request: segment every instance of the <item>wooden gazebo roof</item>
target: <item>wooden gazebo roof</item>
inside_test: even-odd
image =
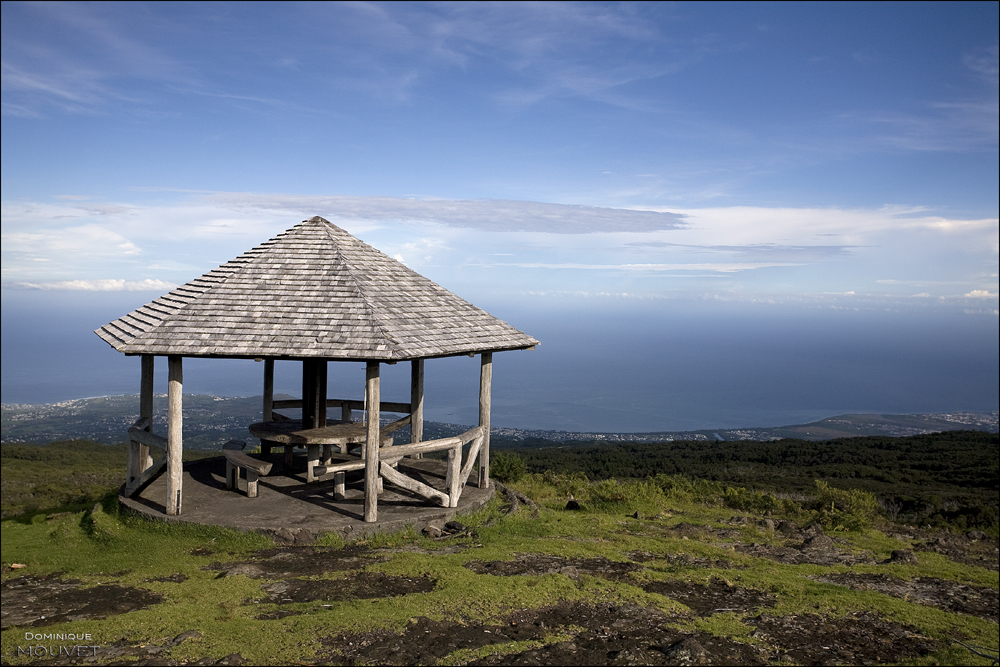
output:
[[[252,357],[347,360],[395,361],[530,348],[539,341],[480,309],[320,217],[313,217],[158,299],[94,331],[121,353],[129,354],[240,358]]]

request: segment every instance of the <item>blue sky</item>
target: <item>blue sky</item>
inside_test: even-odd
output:
[[[439,283],[513,322],[519,308],[638,311],[671,303],[782,304],[793,310],[914,311],[929,319],[967,318],[995,328],[998,311],[998,7],[996,3],[605,4],[33,3],[2,3],[2,284],[4,291],[42,290],[48,299],[84,299],[95,291],[135,290],[137,305],[218,265],[309,216],[320,214]]]

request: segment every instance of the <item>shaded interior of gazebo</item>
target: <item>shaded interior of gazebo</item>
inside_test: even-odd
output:
[[[165,515],[181,516],[183,503],[182,436],[183,357],[256,359],[263,362],[263,422],[250,428],[260,438],[265,459],[273,446],[284,446],[289,466],[293,446],[308,448],[306,482],[333,477],[334,494],[342,494],[345,473],[364,470],[364,522],[378,521],[378,496],[384,480],[445,507],[456,507],[466,480],[477,466],[479,488],[489,486],[489,436],[493,352],[531,349],[539,342],[471,304],[320,217],[313,217],[158,299],[102,327],[94,332],[120,352],[141,357],[140,416],[129,432],[129,457],[123,496],[133,496],[160,475],[166,473]],[[479,425],[458,436],[423,442],[423,384],[425,360],[459,355],[480,356]],[[330,361],[365,362],[366,376],[363,400],[327,397],[327,368]],[[399,460],[439,451],[448,452],[446,488],[436,489],[399,471]],[[380,365],[410,361],[411,387],[409,404],[380,401]],[[235,444],[226,446],[228,484],[236,488],[241,468],[246,473],[249,495],[256,495],[257,473],[267,474],[271,464],[243,453]],[[152,433],[154,357],[168,358],[167,437]],[[293,360],[302,362],[302,400],[274,400],[274,361]],[[389,434],[409,424],[410,443],[395,444]],[[381,411],[405,414],[392,424],[380,425]],[[280,409],[301,409],[302,420],[286,419]],[[329,408],[340,409],[340,420],[328,420]],[[367,418],[355,423],[351,417],[360,409]],[[154,461],[152,450],[162,451]]]

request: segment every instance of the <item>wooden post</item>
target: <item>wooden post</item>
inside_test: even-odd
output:
[[[273,421],[273,404],[274,382],[274,359],[264,359],[264,366],[263,409],[263,422]]]
[[[462,447],[460,443],[459,446],[448,450],[448,464],[446,478],[446,484],[448,489],[449,507],[457,507],[459,498],[461,493],[461,488],[465,483],[460,474],[462,454]]]
[[[316,416],[314,423],[316,428],[321,428],[327,426],[327,410],[326,405],[327,397],[328,363],[326,359],[321,359],[316,361],[316,375],[314,395],[315,395],[315,412]]]
[[[264,422],[273,421],[274,366],[274,359],[264,359],[263,405],[262,408]],[[269,441],[261,440],[261,452],[264,457],[269,457],[271,453],[271,445]]]
[[[326,359],[305,359],[303,363],[302,396],[302,416],[303,428],[307,429],[324,427],[326,423],[327,363]]]
[[[345,499],[346,495],[345,481],[346,477],[345,472],[339,471],[334,473],[334,499],[339,501]]]
[[[424,359],[411,360],[411,420],[410,424],[411,434],[411,443],[418,443],[422,441],[423,431],[423,395],[424,373]],[[423,455],[414,453],[411,458],[419,459]]]
[[[139,417],[147,419],[147,425],[144,430],[148,432],[152,430],[153,409],[154,377],[154,357],[150,355],[141,355],[141,377],[140,394]],[[130,442],[128,454],[129,458],[127,477],[127,484],[130,484],[152,465],[152,458],[149,453],[149,446],[134,442]]]
[[[182,510],[181,500],[182,496],[182,387],[183,383],[182,356],[168,356],[168,419],[167,442],[167,491],[166,514],[173,516],[180,515]]]
[[[380,475],[379,464],[379,446],[380,390],[379,378],[380,364],[376,361],[368,361],[366,368],[366,390],[365,397],[368,410],[367,420],[367,434],[364,453],[365,463],[365,490],[364,521],[369,523],[377,521],[377,506]]]
[[[315,409],[315,399],[314,395],[316,377],[315,376],[315,364],[313,359],[304,359],[302,362],[302,388],[301,392],[302,400],[302,424],[304,429],[314,428],[314,421],[316,416]]]
[[[479,458],[479,487],[484,490],[489,484],[489,466],[490,454],[489,450],[490,436],[491,392],[492,366],[492,353],[484,352],[481,356],[481,367],[479,409],[479,424],[483,429],[483,443],[480,449]]]

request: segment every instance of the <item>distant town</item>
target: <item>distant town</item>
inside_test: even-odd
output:
[[[632,433],[626,432],[580,432],[492,427],[490,436],[496,447],[571,442],[666,442],[686,440],[764,441],[791,438],[810,440],[827,440],[832,438],[880,435],[897,437],[952,430],[998,431],[998,413],[952,412],[948,413],[894,415],[864,414],[840,415],[806,424],[760,428],[712,429]],[[122,442],[126,431],[138,415],[138,395],[87,398],[42,405],[3,404],[0,413],[0,427],[4,443],[45,443],[63,440],[86,439],[109,444]],[[233,438],[251,440],[247,433],[248,425],[261,419],[261,397],[222,397],[207,395],[185,396],[184,413],[184,446],[194,449],[210,450]],[[467,429],[467,425],[425,422],[424,439],[455,435]],[[155,411],[162,416],[166,406],[165,394],[155,398]],[[397,440],[409,439],[405,428],[398,433]],[[166,428],[154,419],[154,427]],[[385,415],[386,422],[395,418]]]

